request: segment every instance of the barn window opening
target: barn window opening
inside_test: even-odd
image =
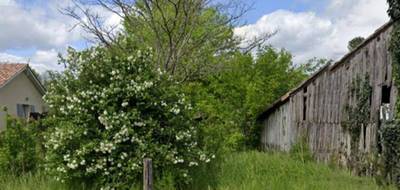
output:
[[[363,144],[364,150],[365,150],[367,146],[367,142],[366,137],[367,126],[364,125],[363,128]]]
[[[388,78],[388,74],[386,69],[385,76],[385,82]]]
[[[303,100],[303,121],[305,121],[307,116],[306,114],[307,112],[307,97],[304,97]]]
[[[390,95],[391,91],[391,86],[384,85],[383,87],[382,85],[382,100],[381,100],[382,102],[380,103],[385,104],[390,104],[390,99],[391,99]]]

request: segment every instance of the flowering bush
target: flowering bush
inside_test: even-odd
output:
[[[153,166],[156,172],[162,172],[172,167],[176,178],[188,180],[189,169],[203,162],[209,162],[210,158],[202,149],[198,141],[197,128],[193,125],[190,115],[191,106],[185,99],[184,94],[179,93],[172,80],[160,70],[154,70],[150,51],[144,51],[134,48],[127,48],[123,51],[113,51],[105,48],[97,47],[81,52],[69,49],[67,58],[62,61],[68,65],[67,69],[50,83],[48,92],[45,98],[50,108],[48,123],[54,129],[48,134],[46,146],[48,153],[46,157],[47,163],[47,169],[61,181],[79,180],[92,181],[105,188],[127,188],[140,179],[142,168],[142,161],[145,157],[153,159]]]

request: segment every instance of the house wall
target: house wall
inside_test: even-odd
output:
[[[350,136],[342,127],[342,122],[346,120],[345,107],[356,103],[353,97],[349,96],[349,90],[350,86],[357,75],[363,78],[365,75],[369,75],[369,83],[372,88],[371,115],[368,126],[361,129],[359,149],[365,152],[370,152],[376,150],[377,142],[377,133],[379,126],[379,110],[381,105],[383,85],[392,85],[392,68],[390,54],[388,50],[390,38],[391,26],[382,31],[369,42],[359,49],[347,59],[330,67],[327,67],[318,73],[316,77],[308,81],[294,92],[284,104],[276,107],[263,119],[263,130],[261,136],[261,144],[265,149],[273,147],[286,151],[290,149],[292,145],[300,140],[299,137],[307,137],[307,141],[313,153],[318,160],[327,161],[334,155],[340,155],[339,159],[344,161],[344,157],[350,155]],[[391,94],[390,109],[393,110],[397,94],[397,88],[391,87]],[[304,105],[306,105],[306,109],[304,114]]]
[[[3,111],[3,107],[6,106],[9,114],[13,116],[17,116],[17,104],[22,104],[35,105],[35,112],[43,112],[44,106],[45,105],[41,94],[34,85],[32,81],[29,79],[25,73],[21,73],[15,78],[3,87],[0,90],[0,130],[4,130],[6,122],[5,119],[5,112]]]

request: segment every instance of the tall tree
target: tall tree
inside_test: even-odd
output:
[[[231,57],[231,53],[239,50],[238,44],[241,41],[233,35],[233,28],[239,24],[239,18],[249,10],[247,4],[240,1],[229,1],[225,5],[213,0],[102,0],[95,0],[95,5],[100,6],[120,16],[124,22],[124,35],[128,35],[136,42],[153,48],[155,55],[155,63],[162,69],[173,75],[178,76],[184,80],[190,80],[194,78],[198,78],[209,72],[215,71],[220,67],[220,63]],[[65,13],[78,20],[82,27],[94,35],[99,42],[108,46],[115,42],[117,37],[103,25],[98,16],[89,9],[85,1],[75,0],[75,5],[65,10]],[[271,34],[266,34],[253,40],[243,51],[249,51],[269,38]]]
[[[357,37],[353,38],[353,39],[349,41],[348,46],[349,51],[351,51],[355,49],[361,44],[364,42],[365,38],[363,37]]]
[[[392,19],[392,20],[396,20],[400,18],[400,1],[398,0],[387,0],[387,1],[389,5],[388,13],[389,15]]]
[[[258,50],[257,55],[245,54],[238,52],[233,55],[235,61],[229,62],[225,65],[225,69],[216,74],[210,75],[207,79],[192,83],[188,85],[190,93],[200,111],[200,117],[203,121],[205,133],[205,137],[212,148],[228,150],[236,149],[247,143],[247,145],[257,145],[260,131],[255,123],[256,118],[265,108],[298,84],[317,68],[314,61],[297,67],[292,61],[292,56],[289,52],[282,50],[278,50],[268,46]]]

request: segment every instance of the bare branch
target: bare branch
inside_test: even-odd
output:
[[[239,24],[240,18],[250,10],[253,5],[248,5],[248,1],[238,0],[227,1],[225,4],[219,3],[215,0],[90,0],[90,6],[97,6],[117,15],[124,20],[125,28],[127,34],[133,34],[133,37],[140,43],[152,46],[155,52],[155,58],[158,66],[173,75],[178,72],[182,75],[184,80],[191,77],[185,75],[197,76],[202,74],[211,64],[206,63],[204,55],[209,56],[216,56],[221,55],[226,52],[240,50],[238,46],[239,42],[233,35],[233,28]],[[118,37],[114,32],[115,27],[105,27],[101,17],[90,10],[84,5],[88,5],[88,0],[72,0],[75,5],[71,8],[65,9],[64,13],[78,21],[79,25],[87,32],[95,36],[96,40],[108,47],[112,45]],[[242,48],[242,52],[248,52],[266,41],[273,34],[268,34],[248,42],[248,47]],[[190,65],[186,62],[190,61]]]

